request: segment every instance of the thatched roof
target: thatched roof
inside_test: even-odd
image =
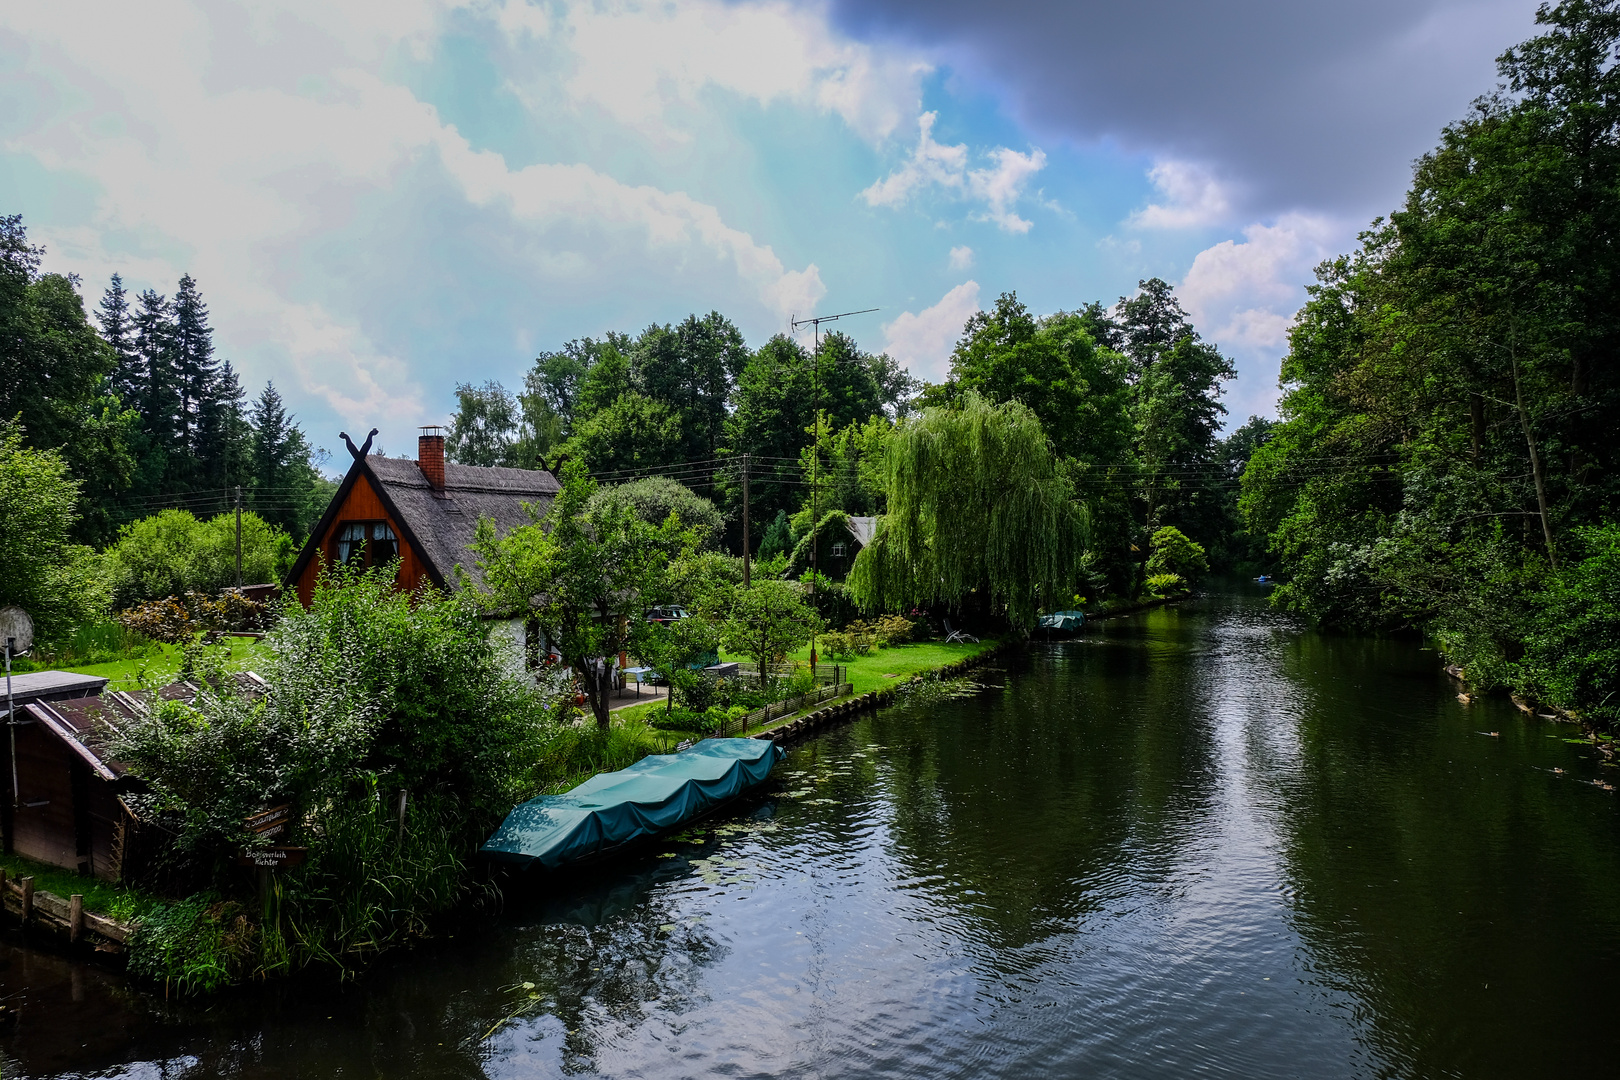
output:
[[[550,472],[496,467],[479,467],[445,463],[445,488],[435,492],[415,461],[372,455],[363,464],[416,541],[419,552],[447,583],[453,580],[452,568],[458,564],[480,585],[483,581],[470,548],[479,518],[490,517],[500,533],[532,521],[529,507],[537,517],[543,517],[561,486]]]
[[[398,527],[401,541],[410,545],[425,564],[431,583],[441,588],[453,587],[458,564],[479,587],[484,583],[470,547],[480,518],[491,518],[500,534],[545,515],[561,486],[551,472],[444,463],[445,486],[434,489],[417,461],[376,455],[356,456],[349,471],[286,578],[288,584],[297,582],[311,561],[319,557],[355,482],[364,477]]]
[[[863,548],[870,545],[875,535],[878,518],[874,516],[849,516],[848,521],[848,529],[853,539]]]

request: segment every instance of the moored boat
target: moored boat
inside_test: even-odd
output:
[[[1037,619],[1036,630],[1039,635],[1045,637],[1066,637],[1077,633],[1083,628],[1085,621],[1084,613],[1077,610],[1065,610],[1042,616]]]
[[[672,832],[764,782],[785,751],[768,739],[706,739],[677,754],[649,756],[623,770],[599,774],[561,795],[540,797],[518,805],[479,850],[487,858],[518,867],[555,868],[597,860],[644,839]]]

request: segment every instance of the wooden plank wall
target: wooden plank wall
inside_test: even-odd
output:
[[[12,847],[17,854],[56,866],[75,870],[80,860],[76,848],[72,782],[73,753],[37,723],[18,725],[16,732],[17,766],[20,806],[14,811]]]
[[[321,549],[328,563],[334,562],[336,557],[334,537],[346,523],[357,521],[386,521],[399,539],[401,550],[401,567],[396,583],[401,588],[415,588],[418,582],[427,575],[427,569],[419,554],[408,542],[398,522],[384,510],[382,503],[365,475],[357,478],[327,534],[321,538]],[[301,603],[308,607],[312,597],[314,585],[320,569],[319,560],[311,560],[298,581],[298,595]]]

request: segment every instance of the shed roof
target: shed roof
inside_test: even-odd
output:
[[[72,697],[81,697],[99,693],[109,680],[105,677],[84,675],[71,672],[52,670],[15,674],[11,678],[11,694],[19,709],[26,703],[34,701],[47,701]],[[0,696],[6,692],[4,682],[0,680]],[[5,708],[5,701],[0,697],[0,712]]]
[[[142,691],[117,691],[106,694],[49,701],[33,701],[19,711],[38,723],[80,757],[104,780],[115,780],[125,775],[126,767],[108,755],[105,741],[106,727],[119,728],[138,719],[152,694]],[[159,688],[155,694],[164,701],[195,701],[202,689],[193,682],[177,682]],[[231,676],[237,692],[251,696],[262,694],[268,689],[264,681],[252,672],[239,672]]]

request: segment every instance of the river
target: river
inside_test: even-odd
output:
[[[1433,654],[1413,642],[1323,636],[1271,612],[1252,589],[1094,625],[1076,641],[1035,645],[976,675],[977,690],[890,706],[793,749],[770,792],[703,828],[549,895],[514,899],[499,919],[390,962],[344,990],[311,983],[241,993],[206,1007],[167,1004],[102,971],[24,948],[10,929],[0,939],[0,989],[21,1017],[0,1039],[4,1076],[323,1077],[1189,1077],[1511,1077],[1604,1074],[1613,1066],[1612,1016],[1620,999],[1620,821],[1612,775],[1570,726],[1522,716],[1503,700],[1461,704]]]

